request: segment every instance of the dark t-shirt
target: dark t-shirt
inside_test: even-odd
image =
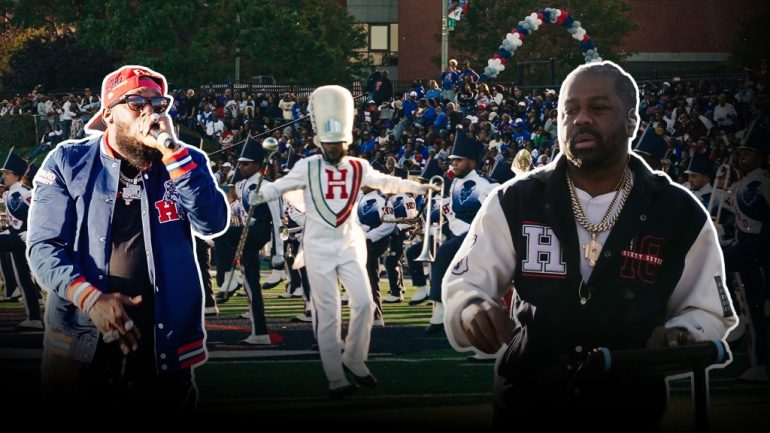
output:
[[[127,187],[125,180],[121,180],[119,184],[118,195],[115,206],[110,235],[111,243],[108,284],[107,288],[109,292],[118,292],[131,297],[142,295],[142,302],[137,307],[126,307],[126,312],[140,327],[140,331],[152,330],[154,322],[153,293],[148,268],[146,251],[143,235],[141,208],[141,202],[140,198],[128,199],[124,198],[124,192]],[[135,169],[129,168],[127,163],[123,163],[121,169],[124,178],[133,179],[138,173]],[[140,177],[135,185],[144,187]]]

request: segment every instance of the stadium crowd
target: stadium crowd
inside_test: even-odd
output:
[[[372,69],[357,105],[350,155],[362,157],[381,171],[401,177],[430,179],[434,174],[445,177],[446,197],[436,199],[448,219],[447,227],[427,236],[446,236],[445,244],[468,231],[453,227],[453,219],[469,224],[482,199],[469,209],[455,208],[450,186],[457,176],[457,159],[475,160],[474,153],[459,153],[456,144],[477,149],[476,173],[492,184],[505,182],[516,175],[511,167],[517,152],[527,149],[530,169],[546,165],[560,151],[556,140],[558,91],[548,88],[528,89],[479,81],[479,75],[465,62],[450,61],[442,74],[434,79],[413,82],[410,90],[398,95],[386,71]],[[768,217],[767,201],[760,204],[737,194],[768,194],[767,156],[770,139],[758,134],[759,144],[748,142],[755,122],[767,125],[770,78],[765,60],[760,67],[740,79],[687,81],[674,77],[664,82],[639,82],[640,116],[641,122],[633,148],[646,156],[648,163],[691,190],[715,216],[720,202],[725,201],[717,220],[722,246],[727,251],[743,239],[740,213],[765,225],[756,234],[766,240]],[[298,160],[318,153],[309,119],[307,97],[284,93],[234,91],[229,88],[220,93],[204,88],[172,90],[174,101],[168,112],[176,124],[201,136],[216,150],[209,155],[216,180],[230,197],[234,228],[248,223],[246,200],[238,185],[247,181],[238,167],[244,163],[243,146],[275,143],[275,150],[268,155],[267,179],[276,180],[288,172]],[[28,155],[9,157],[2,169],[6,173],[3,197],[10,220],[22,220],[23,211],[17,211],[20,189],[15,186],[39,158],[65,139],[78,139],[86,135],[83,126],[101,106],[100,97],[88,89],[59,97],[45,95],[40,88],[0,102],[0,116],[36,115],[40,146]],[[434,312],[426,332],[443,331],[440,303],[423,273],[423,265],[415,261],[424,236],[405,223],[387,225],[383,215],[412,218],[423,212],[424,198],[404,195],[397,200],[390,196],[377,200],[373,219],[359,210],[359,218],[367,218],[369,253],[386,265],[390,289],[387,297],[374,296],[379,303],[405,303],[403,281],[405,267],[418,290],[409,304],[434,300]],[[297,251],[303,223],[302,211],[289,198],[282,201],[281,220],[270,223],[289,227],[287,242],[268,241],[261,255],[288,259],[269,261],[275,269],[262,283],[262,289],[269,289],[288,279],[285,296],[309,299],[307,278],[290,266]],[[216,251],[222,248],[218,241],[198,246],[213,259],[200,268],[216,267],[220,294],[216,300],[208,284],[205,314],[217,314],[217,302],[225,302],[242,279],[229,277]],[[765,339],[764,314],[745,310],[758,344],[751,369],[744,374],[744,379],[768,382]],[[18,288],[10,263],[24,258],[10,250],[0,255],[7,302],[37,296],[39,287]],[[768,296],[767,280],[760,275],[742,279],[752,301],[764,303]],[[262,324],[245,343],[264,346],[271,345],[262,319],[248,313],[246,317]],[[738,259],[738,263],[768,266],[766,248],[747,252]],[[748,172],[738,148],[743,146],[759,154],[757,165]],[[42,329],[39,313],[31,308],[21,327]],[[751,175],[758,178],[750,193],[738,191],[741,180]],[[6,232],[24,239],[24,225],[10,224]],[[313,308],[309,304],[296,320],[311,321]],[[386,324],[379,307],[375,312],[375,325]],[[378,267],[369,275],[376,292]],[[729,282],[734,295],[741,296],[735,282]],[[237,244],[237,235],[220,241]]]

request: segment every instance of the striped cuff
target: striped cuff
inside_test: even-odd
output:
[[[177,351],[179,356],[180,368],[184,369],[192,367],[206,360],[206,349],[203,340],[198,340],[180,347]]]
[[[162,159],[170,176],[171,179],[175,179],[182,176],[196,168],[197,164],[193,160],[187,148],[183,146],[174,153]]]
[[[68,287],[66,293],[66,298],[76,306],[85,312],[92,306],[101,293],[98,289],[86,281],[84,277],[81,276],[72,282]]]

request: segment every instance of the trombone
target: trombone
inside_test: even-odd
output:
[[[430,233],[430,229],[433,223],[431,218],[434,196],[432,192],[429,191],[425,208],[427,213],[425,220],[424,230],[423,245],[420,255],[413,260],[420,262],[433,262],[437,251],[441,243],[441,230],[444,224],[444,212],[439,208],[439,219],[436,232],[433,235],[432,241],[429,240]],[[437,175],[430,178],[429,183],[432,184],[435,182],[439,189],[438,193],[440,198],[444,197],[445,182],[442,176]]]
[[[719,166],[715,174],[714,188],[708,203],[707,210],[714,223],[718,223],[720,220],[723,207],[730,192],[729,189],[731,179],[732,169],[729,164],[726,163]],[[717,190],[720,189],[718,185],[718,180],[720,176],[724,176],[724,181],[723,186],[724,194],[717,194]],[[712,216],[712,213],[717,195],[720,195],[716,214]]]

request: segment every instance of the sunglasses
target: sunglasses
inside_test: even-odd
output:
[[[125,103],[132,111],[141,111],[149,103],[155,113],[162,113],[166,111],[170,103],[170,98],[161,96],[157,96],[149,98],[144,97],[140,95],[127,95],[110,104],[109,108],[112,108],[117,105]]]

